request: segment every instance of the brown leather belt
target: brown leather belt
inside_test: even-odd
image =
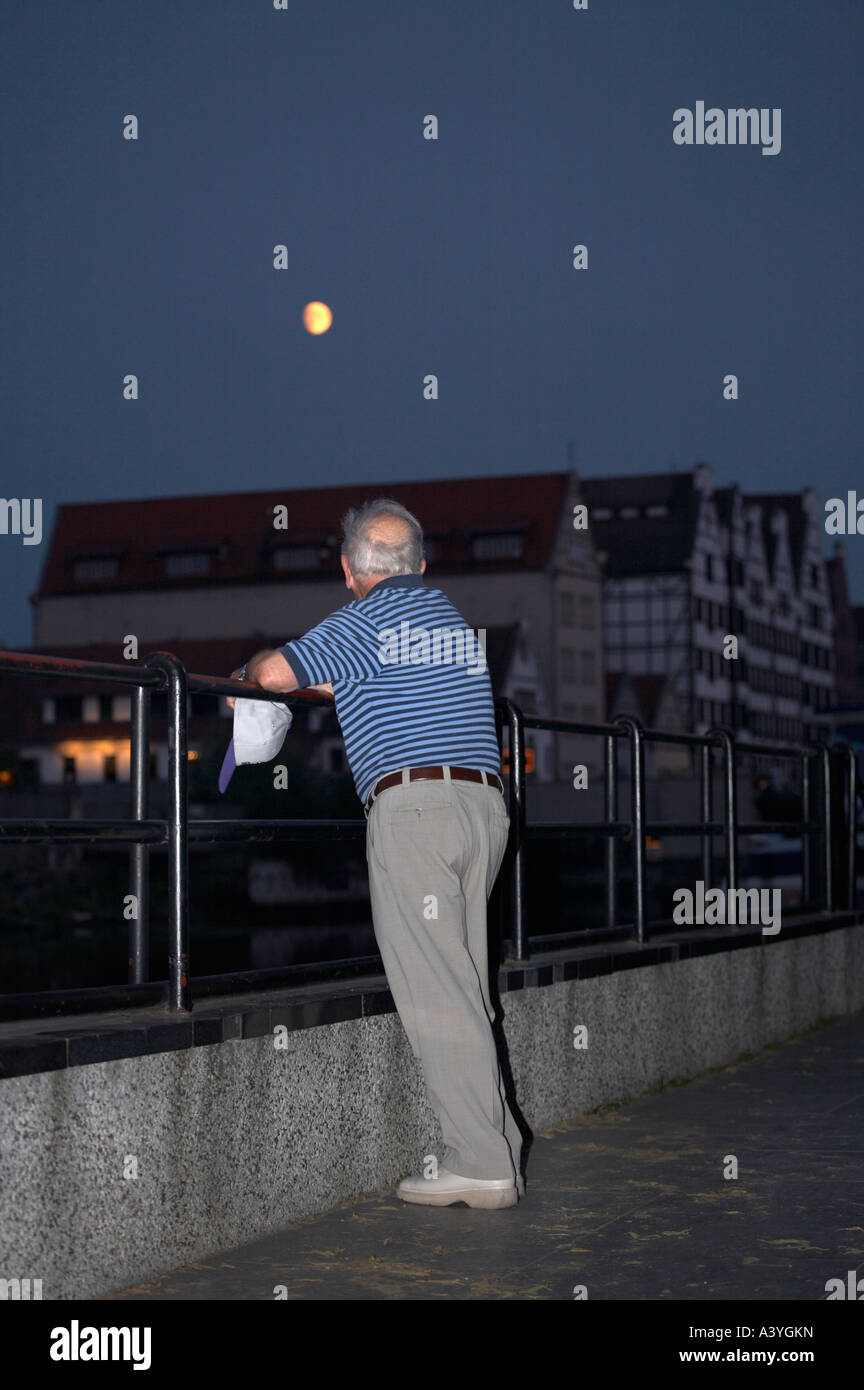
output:
[[[494,785],[503,795],[503,783],[498,775],[475,769],[450,766],[449,770],[451,779]],[[372,788],[364,805],[364,809],[367,813],[376,797],[386,789],[402,784],[403,780],[402,770],[384,776],[377,781]],[[445,766],[433,766],[431,767],[411,767],[408,771],[408,781],[429,780],[445,780]]]

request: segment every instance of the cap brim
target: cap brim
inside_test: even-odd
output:
[[[232,738],[225,755],[219,775],[218,782],[218,788],[220,793],[224,793],[236,768],[236,763],[233,738]]]

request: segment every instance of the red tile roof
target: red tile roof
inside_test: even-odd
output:
[[[345,486],[61,505],[58,514],[36,597],[83,592],[248,582],[289,581],[297,572],[275,570],[270,551],[281,545],[320,545],[326,556],[316,573],[329,580],[340,576],[341,515],[349,508],[375,497],[393,497],[417,515],[428,537],[438,542],[430,570],[537,569],[549,563],[568,484],[567,472],[400,483],[390,482]],[[524,530],[524,552],[521,560],[478,562],[471,557],[470,540],[473,534]],[[207,550],[212,554],[210,573],[201,577],[166,578],[162,560],[165,552]],[[74,579],[71,563],[76,559],[101,558],[116,555],[120,567],[116,578],[100,581]],[[274,507],[287,506],[288,529],[273,529]]]

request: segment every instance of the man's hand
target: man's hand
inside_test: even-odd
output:
[[[245,677],[245,667],[241,667],[231,673],[230,678],[232,679],[241,679]],[[235,697],[226,697],[226,703],[229,709],[233,710],[235,706]]]
[[[245,667],[239,668],[231,673],[231,679],[243,679],[245,670],[245,679],[257,684],[263,689],[285,693],[290,693],[298,689],[298,684],[290,665],[279,651],[264,651],[250,658]],[[306,689],[318,691],[334,699],[332,683],[322,683]],[[235,706],[235,697],[227,697],[226,702],[229,709],[233,710]]]

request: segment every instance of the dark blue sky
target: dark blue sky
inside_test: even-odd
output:
[[[761,490],[817,486],[826,498],[861,486],[862,258],[852,233],[862,226],[861,72],[864,7],[856,0],[595,0],[581,13],[567,0],[292,0],[284,13],[267,0],[112,0],[108,3],[5,0],[2,23],[2,495],[45,499],[43,547],[0,535],[1,641],[18,646],[30,641],[29,604],[58,502],[265,488],[375,481],[564,468],[568,441],[585,476],[682,468],[707,459],[719,480]],[[772,158],[756,147],[677,147],[672,138],[674,109],[706,105],[782,108],[782,151]],[[315,298],[333,307],[333,328],[319,339],[302,329],[301,307]],[[864,536],[846,543],[854,597],[864,601]],[[572,270],[570,248],[587,242],[590,270]],[[122,377],[139,375],[141,400],[122,400]],[[421,379],[437,372],[441,399],[423,401]],[[722,400],[725,373],[739,374],[740,400]],[[440,119],[438,143],[421,138],[427,112]],[[272,270],[274,244],[288,245],[289,270]],[[138,142],[121,138],[126,113],[139,117]]]

